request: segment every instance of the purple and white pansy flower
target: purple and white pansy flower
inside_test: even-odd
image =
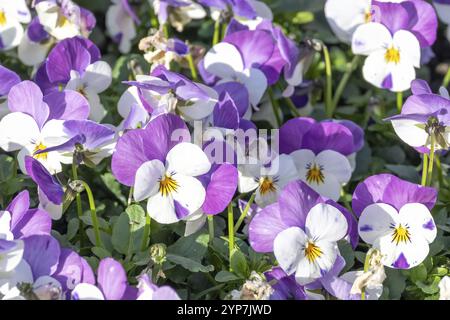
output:
[[[432,146],[434,150],[445,150],[449,148],[450,144],[450,113],[450,98],[446,89],[441,87],[440,95],[434,94],[428,84],[422,80],[416,80],[412,82],[411,88],[413,95],[407,99],[402,108],[401,114],[387,118],[392,124],[395,131],[399,138],[409,145],[418,149],[418,151],[428,153]]]
[[[355,213],[359,217],[358,230],[362,239],[380,251],[383,256],[381,262],[388,267],[400,269],[410,269],[420,264],[427,256],[429,252],[429,244],[433,242],[437,234],[437,229],[433,218],[430,212],[436,203],[437,191],[433,188],[420,186],[400,179],[392,175],[386,174],[381,174],[368,178],[358,185],[353,195],[352,207]]]
[[[138,290],[137,300],[181,300],[179,296],[174,289],[168,286],[163,286],[159,287],[151,282],[150,278],[146,273],[138,277],[138,281],[139,281],[137,286]]]
[[[212,165],[200,147],[189,142],[190,134],[184,122],[178,116],[171,114],[165,114],[157,117],[149,123],[145,129],[139,129],[127,132],[118,141],[112,160],[112,170],[117,179],[125,185],[134,186],[134,199],[139,202],[147,199],[147,210],[150,216],[160,223],[167,224],[174,223],[196,212],[204,204],[206,192],[198,177],[209,172]]]
[[[109,33],[113,40],[118,43],[120,52],[124,53],[128,53],[131,49],[131,44],[132,40],[136,37],[136,25],[141,24],[139,19],[129,4],[128,0],[112,0],[112,5],[108,9],[106,15],[106,26]]]
[[[67,140],[63,128],[64,119],[85,119],[89,113],[89,105],[86,99],[77,92],[69,90],[52,92],[44,96],[38,86],[34,83],[30,81],[23,81],[11,88],[8,95],[8,107],[11,112],[0,121],[0,148],[8,152],[15,151],[19,151],[17,158],[22,171],[26,173],[24,162],[25,156],[30,155],[34,155],[36,151],[43,150],[61,144]],[[61,171],[61,163],[68,163],[69,159],[60,153],[57,152],[49,154],[41,154],[34,156],[53,174]],[[22,129],[27,127],[27,131]]]
[[[394,92],[402,92],[410,88],[412,82],[416,77],[416,73],[415,68],[420,68],[420,62],[421,50],[419,41],[412,32],[405,30],[399,30],[392,34],[390,30],[381,23],[372,22],[360,26],[356,30],[353,36],[352,43],[352,49],[354,54],[367,56],[363,68],[363,75],[366,81],[379,88],[387,89]]]
[[[286,122],[280,129],[280,153],[290,155],[294,161],[298,172],[298,177],[312,188],[323,196],[327,197],[335,201],[339,199],[342,186],[350,180],[354,166],[355,154],[363,147],[363,132],[358,126],[350,121],[339,122],[335,121],[329,121],[317,122],[310,118],[296,118]],[[292,139],[293,135],[297,139]]]
[[[352,245],[357,245],[358,239],[355,221],[348,211],[333,201],[323,198],[303,182],[296,181],[288,184],[281,193],[277,202],[264,208],[261,212],[257,213],[250,224],[249,231],[249,240],[253,249],[258,252],[274,252],[281,268],[289,275],[295,274],[296,281],[302,285],[309,284],[322,277],[331,270],[339,253],[336,242],[350,235]]]
[[[25,1],[25,0],[10,1],[6,0],[0,0],[0,51],[5,51],[13,48],[18,46],[21,41],[24,34],[22,23],[29,23],[31,20],[31,14]]]

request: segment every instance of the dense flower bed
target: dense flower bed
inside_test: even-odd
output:
[[[0,0],[0,299],[147,300],[206,299],[263,300],[450,299],[449,231],[450,181],[448,177],[450,137],[449,48],[450,0],[265,0],[48,0]]]

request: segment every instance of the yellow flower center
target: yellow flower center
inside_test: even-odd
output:
[[[2,27],[6,25],[7,22],[6,15],[5,11],[1,10],[0,11],[0,26],[2,26]]]
[[[316,259],[320,257],[323,253],[319,247],[312,242],[309,241],[306,246],[305,249],[305,255],[309,262],[311,263],[315,262]]]
[[[86,94],[84,86],[82,86],[78,88],[77,91],[79,93],[85,97],[86,97]]]
[[[273,180],[272,179],[272,178],[267,177],[264,177],[260,178],[259,186],[259,190],[262,196],[270,192],[275,192],[276,190],[276,188]]]
[[[177,182],[170,176],[166,174],[160,181],[160,184],[159,191],[163,196],[167,196],[171,194],[172,192],[176,192],[179,186]]]
[[[411,242],[411,237],[408,226],[402,226],[401,223],[398,227],[394,228],[394,230],[392,236],[392,241],[390,242],[395,242],[397,246],[400,242],[401,243]]]
[[[365,11],[365,23],[369,23],[372,22],[372,13],[370,9],[369,9]]]
[[[56,27],[62,28],[67,26],[70,22],[67,18],[66,16],[61,13],[58,16],[57,22],[56,23]]]
[[[385,55],[385,59],[387,63],[393,63],[398,64],[400,61],[400,53],[398,49],[392,46],[391,47],[387,49]]]
[[[46,153],[35,154],[36,152],[47,149],[47,148],[41,141],[40,143],[36,145],[33,151],[33,157],[38,160],[47,160],[48,153],[44,152]]]
[[[315,183],[318,185],[324,183],[325,179],[325,177],[323,173],[323,167],[318,165],[314,163],[315,164],[308,164],[307,167],[306,179],[308,183]]]

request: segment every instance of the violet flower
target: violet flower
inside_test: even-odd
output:
[[[352,207],[355,213],[359,218],[358,230],[362,239],[380,251],[383,256],[381,262],[387,267],[403,269],[408,269],[418,265],[427,257],[429,250],[429,245],[436,237],[437,229],[430,211],[435,205],[437,197],[437,192],[434,188],[424,187],[402,180],[390,174],[380,174],[368,178],[357,186],[353,195]]]

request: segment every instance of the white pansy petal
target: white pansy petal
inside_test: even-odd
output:
[[[278,198],[278,196],[280,189],[275,186],[275,191],[271,190],[262,194],[259,188],[257,189],[255,199],[256,204],[260,207],[263,208],[267,206],[276,202]]]
[[[72,292],[72,300],[105,300],[103,295],[101,291],[95,286],[91,284],[85,283],[81,283],[76,286]]]
[[[298,150],[291,153],[290,155],[294,161],[294,163],[297,169],[298,173],[299,176],[301,180],[305,180],[306,179],[306,175],[308,171],[307,166],[311,163],[313,163],[316,157],[314,153],[310,150],[306,149],[301,149],[303,150]]]
[[[249,94],[250,102],[254,108],[257,106],[261,100],[268,86],[268,82],[266,77],[262,71],[255,68],[250,68],[252,69],[247,69],[242,72],[237,74],[237,79],[245,85],[248,90]]]
[[[9,241],[5,240],[0,240],[0,270],[3,272],[10,272],[14,270],[19,264],[22,259],[24,250],[24,244],[22,240]]]
[[[386,48],[390,45],[392,41],[392,37],[390,31],[383,25],[379,23],[375,23],[374,22],[361,25],[356,29],[353,35],[352,42],[352,50],[354,54],[361,55],[368,55],[378,50]]]
[[[133,197],[134,197],[135,201],[139,202],[152,196],[158,192],[159,188],[159,181],[164,177],[165,173],[165,169],[164,165],[161,161],[157,160],[151,160],[153,161],[148,161],[142,164],[136,172]]]
[[[428,243],[432,243],[436,237],[437,233],[437,228],[435,224],[434,220],[430,212],[426,206],[420,203],[408,203],[403,206],[400,210],[399,215],[399,222],[403,225],[408,225],[412,229],[411,232],[414,233],[418,232],[418,233],[423,235],[428,242]]]
[[[189,176],[198,176],[206,173],[211,169],[211,165],[206,155],[201,148],[196,145],[191,143],[187,143],[183,142],[178,144],[169,151],[166,158],[167,167],[167,171],[171,172],[174,171],[174,172]]]
[[[324,183],[309,182],[305,179],[301,177],[311,188],[321,195],[334,201],[338,201],[340,197],[342,186],[342,184],[332,175],[326,175],[328,176],[324,176]]]
[[[202,184],[198,179],[188,176],[179,174],[172,176],[178,185],[177,191],[173,192],[173,196],[175,209],[178,219],[184,218],[191,214],[195,213],[203,204],[205,200],[206,192]]]
[[[273,15],[272,11],[268,5],[261,1],[253,0],[249,0],[249,2],[259,18],[263,18],[261,19],[272,21],[273,19]]]
[[[43,44],[34,42],[29,39],[27,34],[25,33],[18,47],[18,56],[21,62],[28,66],[34,66],[39,64],[44,61],[53,43],[49,41]]]
[[[310,283],[321,277],[320,268],[318,264],[316,263],[311,263],[307,258],[303,256],[299,262],[296,269],[295,276],[296,282],[300,284],[301,285],[305,285]]]
[[[372,204],[366,207],[361,214],[358,225],[358,229],[360,237],[367,243],[372,244],[379,238],[384,236],[387,234],[392,232],[391,226],[397,224],[398,215],[397,210],[393,207],[387,204],[383,203],[375,203],[377,204]]]
[[[35,120],[30,116],[26,114],[19,112],[15,112],[7,115],[0,121],[0,148],[8,152],[14,151],[18,150],[27,145],[31,143],[40,135],[40,131],[38,126]]]
[[[374,247],[379,249],[382,255],[383,255],[382,262],[385,266],[401,269],[409,269],[418,265],[427,257],[429,250],[429,245],[426,239],[420,234],[411,233],[409,239],[405,242],[396,243],[393,239],[392,231],[391,233],[378,239],[374,244]]]
[[[215,75],[221,78],[233,78],[236,72],[240,72],[244,70],[244,66],[242,58],[240,53],[236,47],[228,43],[223,42],[216,45],[207,52],[204,59],[204,66],[206,70],[210,73]]]
[[[332,175],[342,184],[346,183],[350,180],[352,172],[351,166],[347,158],[343,155],[335,151],[331,150],[325,150],[318,154],[316,158],[317,163],[323,166],[323,172],[326,178],[327,176]]]
[[[96,122],[100,122],[105,116],[107,112],[101,102],[99,94],[98,94],[91,89],[86,89],[85,93],[87,99],[89,103],[90,109],[89,119],[92,120]]]
[[[322,203],[319,203],[310,210],[306,218],[305,228],[308,236],[319,241],[335,242],[341,239],[346,235],[348,228],[347,220],[343,214],[336,208],[330,205]]]
[[[256,189],[259,185],[254,175],[248,172],[241,165],[241,168],[239,168],[238,175],[238,191],[241,193],[247,193],[252,191]]]
[[[46,147],[54,146],[59,145],[67,141],[69,137],[66,133],[64,125],[65,120],[54,120],[54,119],[47,122],[42,128],[40,136],[44,141],[46,143]]]
[[[297,169],[293,159],[290,155],[283,154],[277,157],[278,161],[270,167],[272,172],[274,168],[275,170],[274,165],[279,165],[276,169],[273,174],[277,177],[276,185],[280,187],[280,189],[290,182],[297,179],[298,175]]]
[[[201,214],[198,218],[194,220],[190,220],[186,221],[186,224],[184,236],[186,237],[195,233],[198,231],[205,225],[207,217],[205,214]]]
[[[394,92],[401,92],[410,89],[411,83],[416,77],[416,72],[413,63],[408,59],[404,59],[400,58],[400,62],[398,64],[394,64],[391,68],[392,80],[392,87],[390,90]]]
[[[303,230],[297,227],[291,227],[279,233],[276,237],[274,241],[274,253],[276,258],[279,263],[280,267],[289,275],[293,274],[296,271],[300,261],[303,259],[304,261],[304,250],[307,239],[306,235]]]
[[[10,227],[11,221],[11,214],[7,211],[0,211],[0,239],[12,240],[13,236],[10,230],[12,228]]]
[[[370,9],[371,4],[371,0],[327,0],[324,7],[325,15],[332,30],[340,40],[347,43],[351,43],[352,35],[357,27],[365,22],[365,14],[366,10]]]
[[[388,77],[393,75],[391,75],[392,66],[388,65],[385,59],[385,50],[383,49],[372,53],[367,57],[365,61],[362,69],[364,78],[366,81],[379,88],[388,88],[392,86],[392,78]]]
[[[96,93],[100,93],[107,89],[110,85],[112,81],[112,72],[111,68],[107,62],[101,61],[97,61],[87,67],[83,79],[87,86],[88,87],[95,90]]]
[[[321,252],[320,256],[316,259],[315,263],[319,266],[320,276],[322,276],[331,270],[335,263],[338,253],[338,248],[336,243],[329,242],[328,240],[320,240],[315,243]]]
[[[412,33],[408,31],[404,30],[399,30],[394,34],[393,41],[394,45],[399,49],[400,53],[400,62],[403,59],[407,59],[411,63],[412,63],[414,67],[418,68],[420,67],[421,49],[420,44],[416,36]]]
[[[399,119],[395,120],[391,120],[391,122],[395,132],[399,138],[409,145],[413,147],[418,147],[425,146],[429,137],[428,133],[423,129],[418,127],[417,125],[421,125],[423,124],[415,120],[403,119]]]
[[[173,197],[170,195],[163,195],[159,192],[154,195],[148,199],[147,206],[147,211],[151,218],[152,218],[159,223],[164,224],[170,224],[178,222],[180,219],[176,215]]]
[[[2,50],[6,51],[19,45],[24,34],[24,30],[21,24],[17,21],[13,21],[10,23],[8,23],[4,26],[0,26],[0,36],[3,46],[2,45]]]

